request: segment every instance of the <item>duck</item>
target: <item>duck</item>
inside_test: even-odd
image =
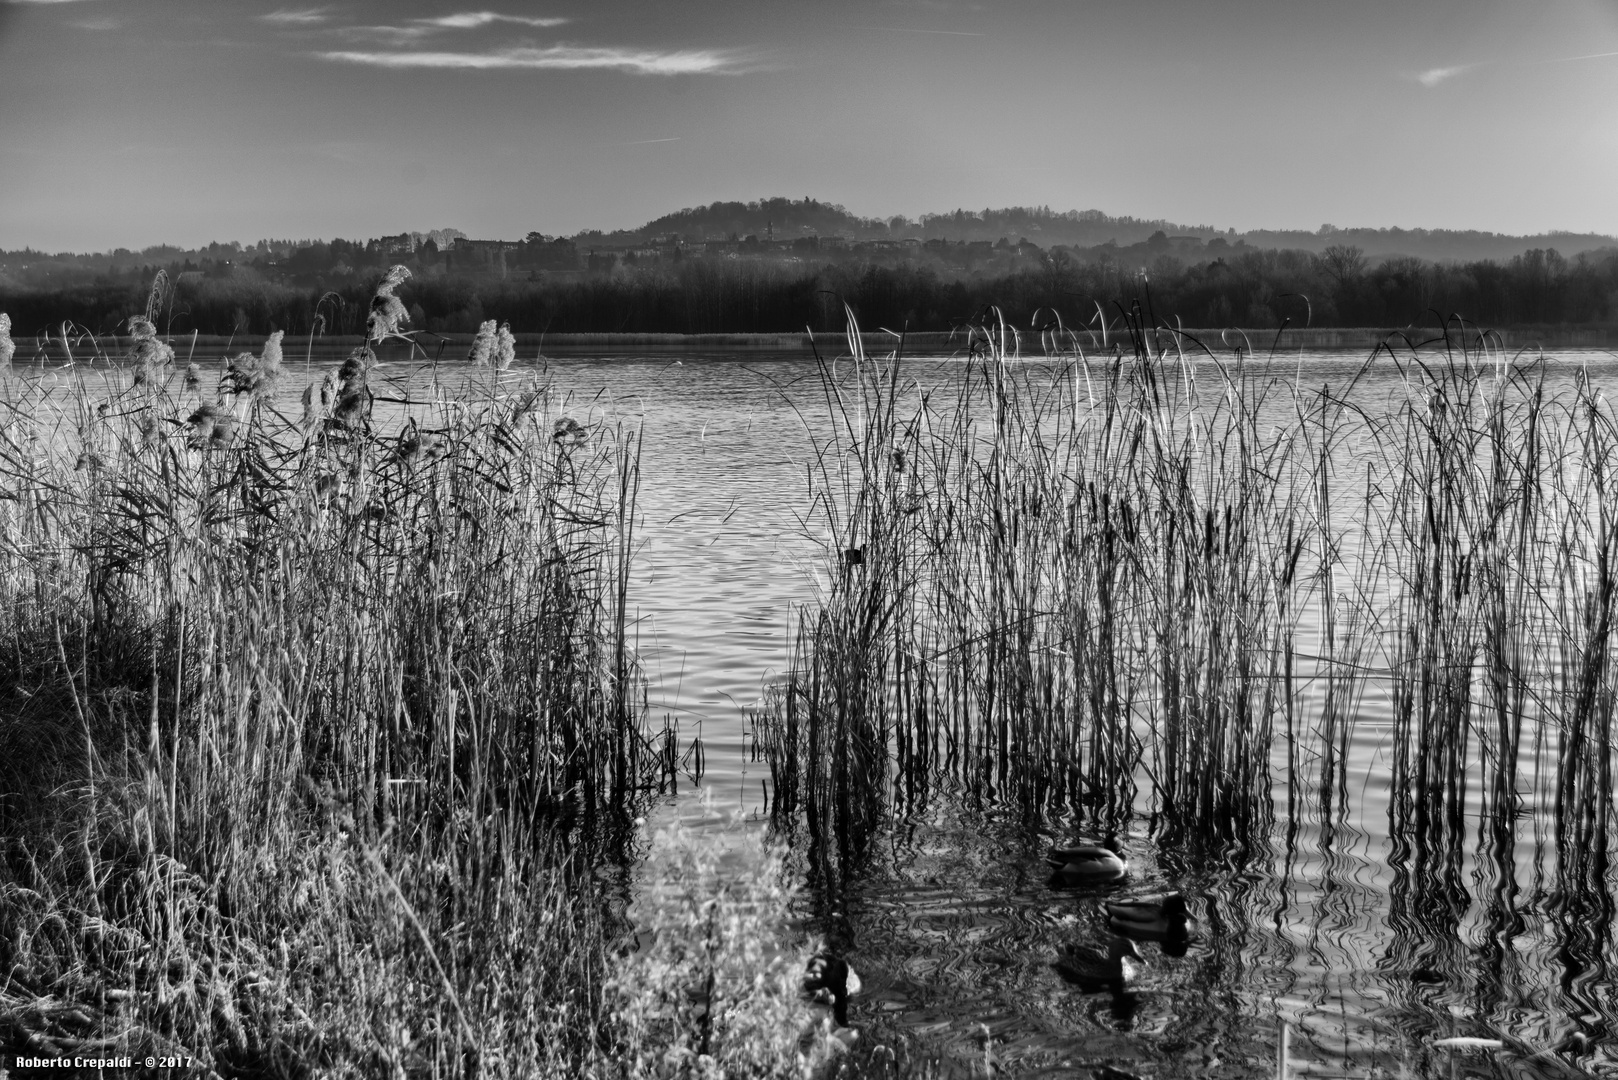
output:
[[[831,1029],[827,1038],[846,1049],[857,1042],[859,1030],[849,1026],[847,1012],[849,998],[858,994],[862,987],[859,977],[852,967],[842,958],[826,953],[818,953],[808,961],[802,983],[803,992],[814,1003],[831,1006]]]
[[[1083,843],[1072,846],[1059,846],[1052,849],[1046,860],[1054,867],[1054,877],[1064,884],[1106,883],[1120,880],[1127,875],[1128,863],[1118,850],[1116,840],[1110,839],[1104,844]]]
[[[1072,948],[1060,955],[1052,967],[1063,980],[1088,992],[1105,990],[1119,995],[1137,974],[1137,965],[1145,963],[1134,942],[1122,936],[1111,935],[1105,954],[1093,947]]]
[[[1105,902],[1109,928],[1115,932],[1136,940],[1163,940],[1173,938],[1188,938],[1195,929],[1195,919],[1190,915],[1183,895],[1177,892]]]

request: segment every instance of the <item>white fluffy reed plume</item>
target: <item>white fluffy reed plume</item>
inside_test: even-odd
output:
[[[8,314],[0,311],[0,364],[9,364],[15,352],[15,345],[10,336],[11,320]]]
[[[409,315],[401,300],[393,293],[410,275],[409,269],[401,265],[395,265],[389,269],[380,282],[372,300],[368,321],[368,340],[378,342],[394,337],[404,337],[400,327],[409,322]]]
[[[498,331],[494,345],[493,358],[495,366],[501,370],[507,369],[515,359],[515,351],[516,345],[514,336],[509,327],[509,323],[502,323]]]
[[[482,323],[476,335],[468,356],[474,366],[487,366],[494,352],[498,335],[496,320],[489,320]]]
[[[159,381],[165,367],[175,359],[172,347],[158,340],[154,324],[145,317],[131,317],[130,322],[130,331],[133,341],[130,357],[134,365],[134,384],[140,385]]]
[[[504,370],[516,359],[516,342],[508,323],[498,323],[494,320],[488,320],[481,324],[468,355],[469,359],[474,366],[487,366],[492,363],[497,369]]]
[[[272,397],[277,389],[281,371],[283,331],[274,331],[265,342],[260,356],[256,357],[249,353],[243,353],[227,362],[226,378],[230,390],[238,396],[246,395],[254,399]],[[187,384],[191,380],[188,369]]]

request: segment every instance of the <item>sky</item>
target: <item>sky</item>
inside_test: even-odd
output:
[[[1200,0],[1109,2],[1082,0],[467,0],[466,4],[404,0],[0,0],[0,247],[82,251],[267,238],[358,237],[450,227],[487,239],[631,227],[676,209],[722,200],[809,196],[873,218],[1011,205],[1045,205],[1227,228],[1428,227],[1527,233],[1558,229],[1618,233],[1618,0]]]

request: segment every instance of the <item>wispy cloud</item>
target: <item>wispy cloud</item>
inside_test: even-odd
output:
[[[666,137],[631,141],[617,144],[623,146],[632,146],[647,145],[663,143],[668,143],[676,141],[681,141],[681,137]]]
[[[1499,64],[1499,61],[1480,61],[1459,65],[1430,69],[1413,76],[1423,87],[1432,88],[1457,76],[1470,71]],[[1522,60],[1512,61],[1516,65],[1533,66],[1618,57],[1618,51],[1609,51],[1561,57],[1544,58],[1536,60]]]
[[[337,33],[350,40],[371,41],[399,45],[422,39],[439,31],[431,28],[416,26],[374,25],[376,26],[350,26],[337,28]]]
[[[359,51],[331,51],[315,54],[328,61],[395,69],[552,70],[615,70],[644,75],[706,74],[734,73],[740,70],[740,61],[732,55],[715,50],[695,50],[660,52],[619,48],[559,45],[544,48],[518,47],[481,52],[423,51],[367,52]]]
[[[275,24],[289,26],[299,26],[320,24],[326,22],[329,18],[328,10],[324,8],[311,8],[307,9],[282,9],[260,16],[261,20]]]
[[[569,23],[569,19],[561,17],[530,17],[509,15],[486,11],[453,14],[434,18],[418,18],[410,21],[426,26],[450,29],[474,29],[497,23],[508,23],[540,28],[551,28]]]
[[[1483,65],[1476,63],[1430,69],[1414,76],[1420,84],[1426,87],[1431,88],[1462,73]]]
[[[94,19],[77,20],[70,24],[76,28],[91,31],[102,32],[120,29],[123,25],[119,20],[112,18],[100,18]]]
[[[567,24],[572,20],[561,17],[534,17],[516,16],[484,11],[460,13],[437,17],[410,19],[408,25],[345,26],[338,30],[342,35],[351,39],[402,45],[454,30],[473,30],[497,24],[513,24],[536,28],[551,28]]]
[[[49,4],[79,2],[79,0],[5,0],[5,2],[15,4],[21,4],[25,3],[32,4]]]
[[[1618,57],[1618,52],[1609,51],[1598,53],[1556,58],[1546,62],[1557,63],[1595,59]]]
[[[855,26],[850,29],[870,31],[914,33],[956,36],[971,36],[975,37],[986,36],[981,32],[967,32],[931,29],[894,27]]]

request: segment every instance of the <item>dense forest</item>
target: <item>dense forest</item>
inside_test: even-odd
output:
[[[1073,326],[1138,300],[1152,319],[1192,327],[1392,327],[1428,323],[1454,312],[1488,326],[1618,323],[1618,248],[1569,258],[1540,248],[1501,262],[1435,263],[1407,257],[1372,261],[1354,247],[1332,247],[1320,253],[1226,247],[1185,259],[1170,247],[1146,262],[1106,249],[1045,251],[1025,245],[1004,248],[971,271],[934,261],[848,258],[838,262],[711,257],[616,263],[598,273],[459,273],[438,264],[401,259],[414,273],[399,292],[416,330],[470,334],[487,318],[507,322],[515,332],[713,333],[836,330],[842,326],[841,301],[850,303],[866,326],[947,331],[992,304],[1020,326],[1058,316]],[[118,334],[130,317],[145,312],[154,275],[163,270],[160,328],[170,333],[358,333],[386,259],[359,247],[339,273],[277,281],[244,264],[210,263],[201,270],[146,266],[56,282],[0,283],[0,310],[10,314],[16,338],[56,332],[64,322],[98,334]]]

